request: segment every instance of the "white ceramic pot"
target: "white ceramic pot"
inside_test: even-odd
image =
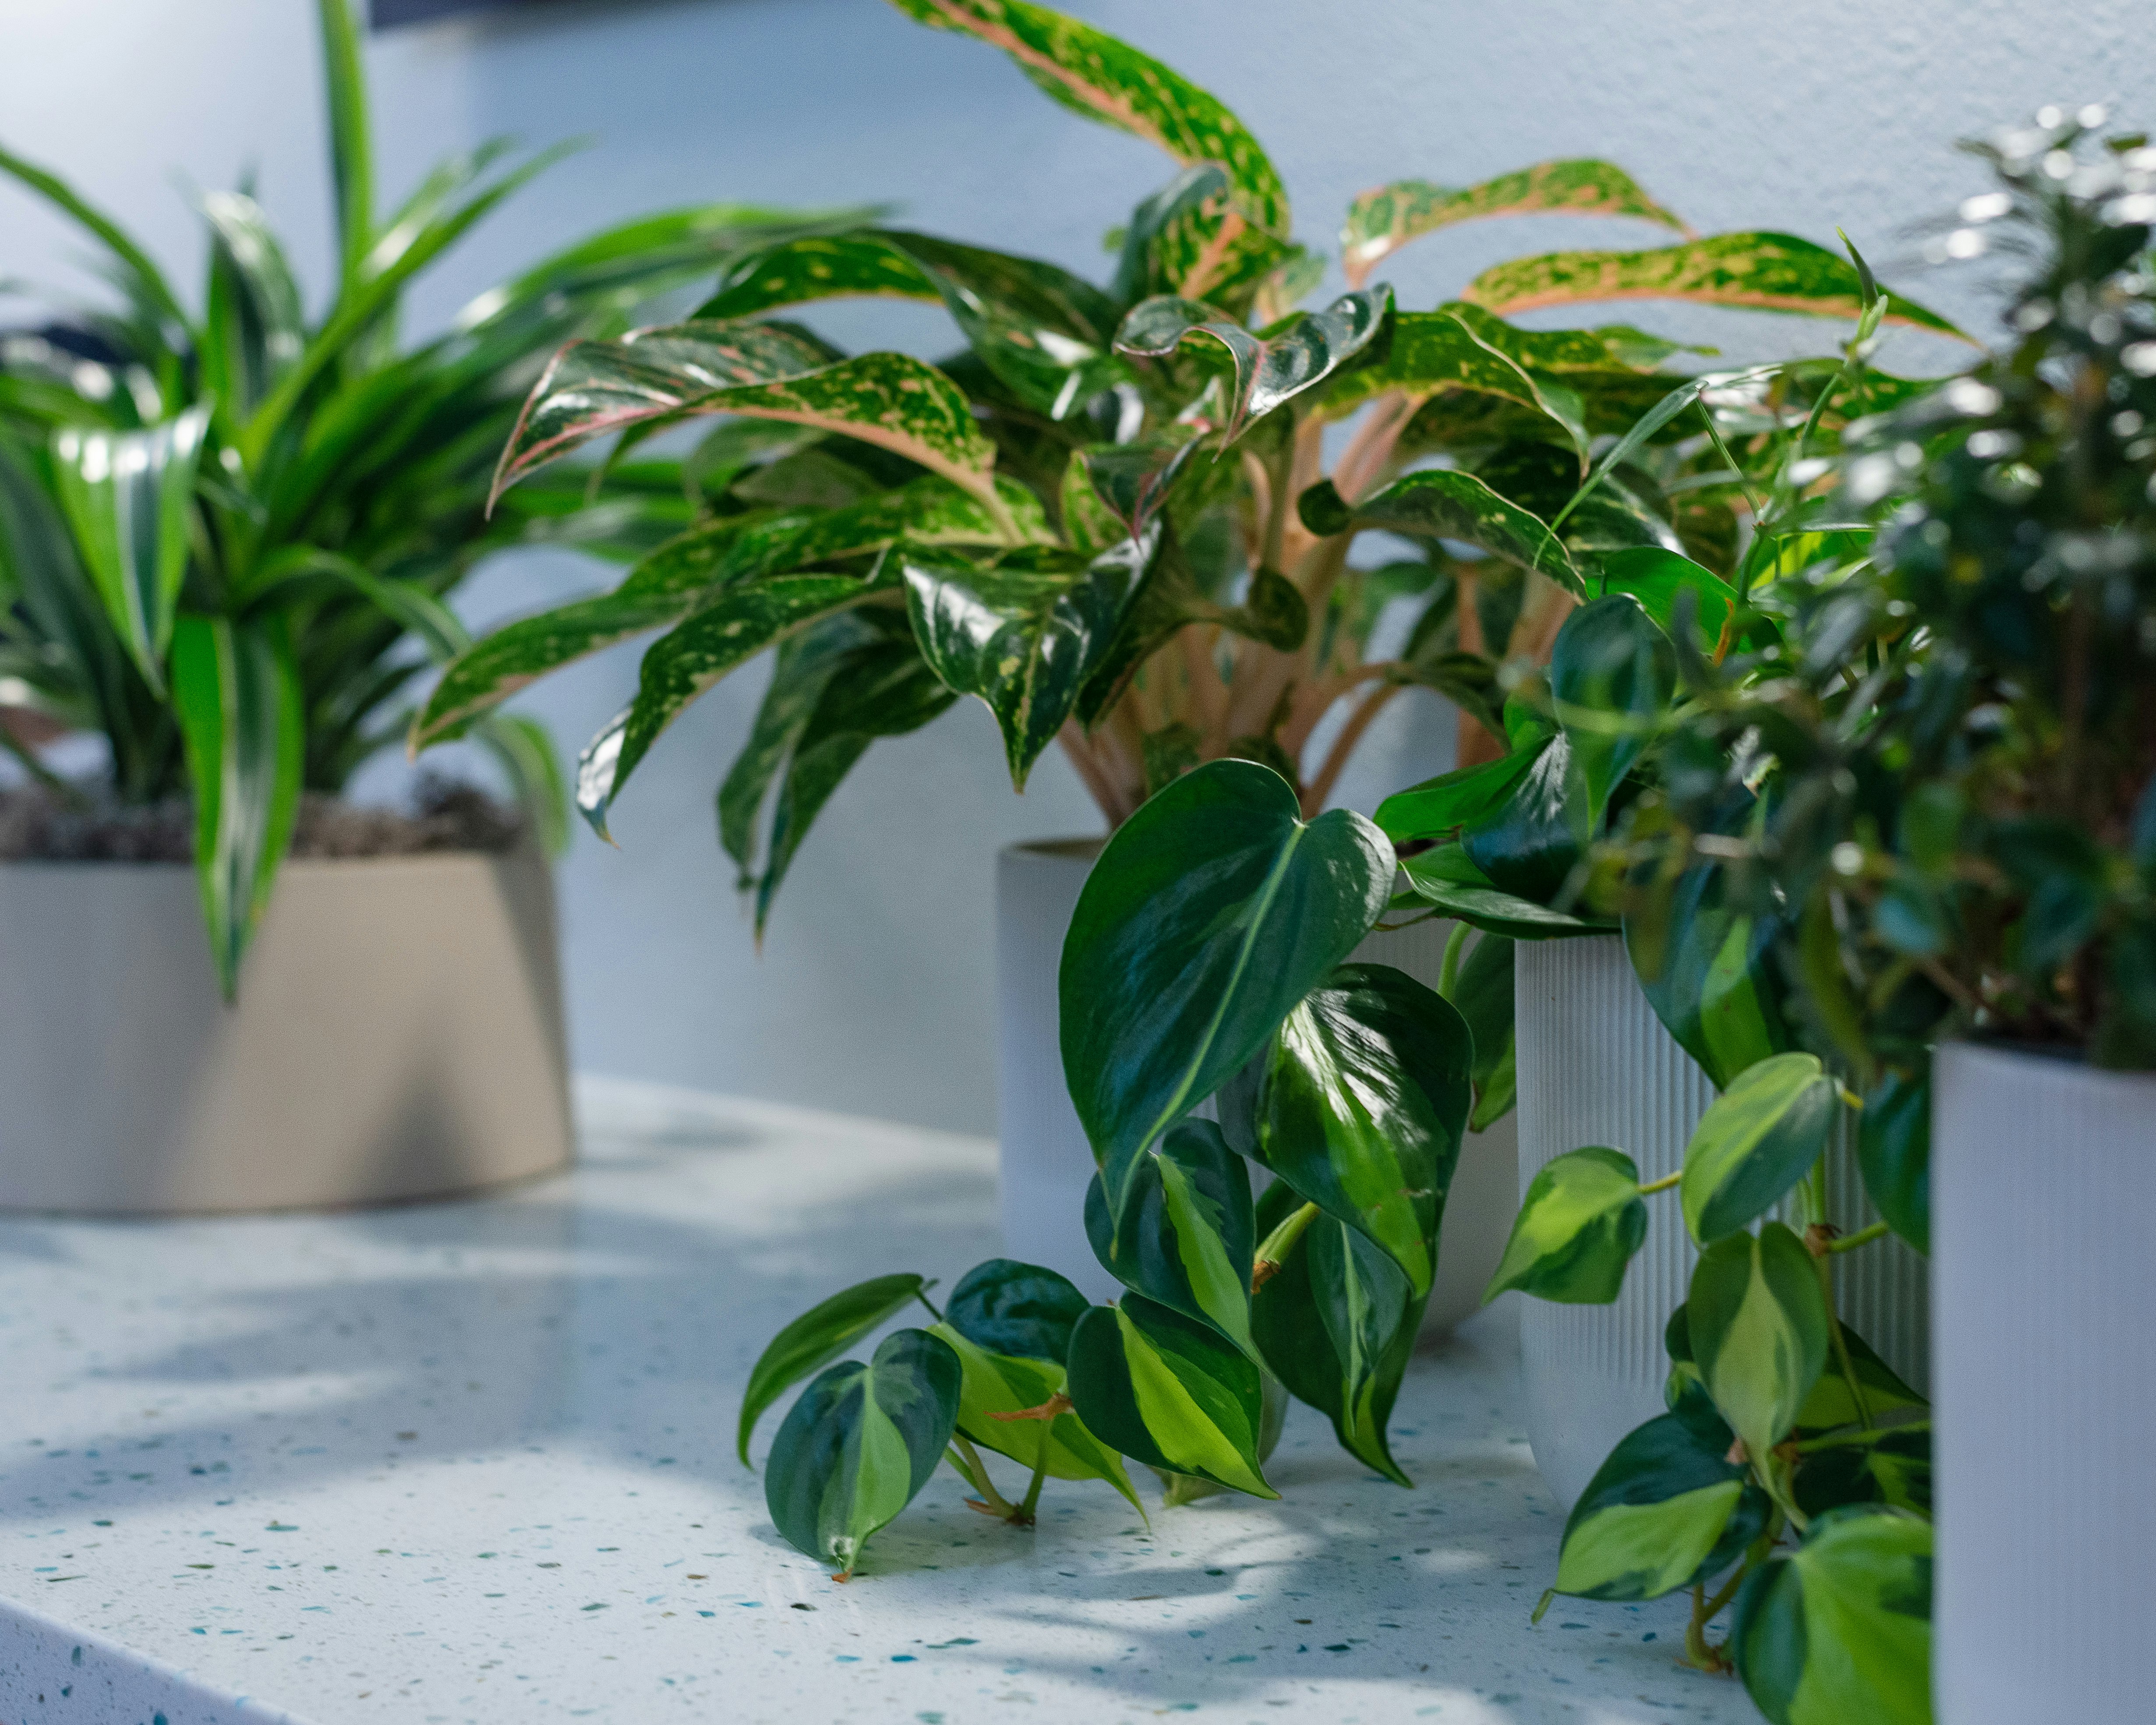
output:
[[[2149,1437],[2156,1416],[2156,1076],[2112,1074],[2032,1054],[1954,1045],[1936,1058],[1933,1139],[1933,1281],[1937,1313],[1936,1462],[1938,1477],[1934,1659],[1936,1705],[1941,1725],[2023,1725],[2037,1719],[2122,1725],[2156,1715],[2143,1646],[2149,1555],[2156,1548],[2156,1490],[2147,1474]]]
[[[244,962],[237,1004],[222,1003],[212,968],[192,870],[182,865],[10,862],[0,875],[0,1209],[123,1214],[243,1211],[385,1203],[470,1191],[562,1168],[572,1156],[552,873],[536,851],[289,862]]]
[[[1121,1287],[1097,1263],[1084,1234],[1082,1203],[1095,1164],[1065,1085],[1057,1030],[1057,980],[1062,944],[1084,880],[1104,841],[1071,839],[1009,846],[999,855],[998,878],[998,1137],[1004,1250],[1010,1256],[1058,1270],[1096,1301],[1115,1297]],[[1440,1233],[1439,1270],[1424,1330],[1444,1330],[1474,1312],[1508,1235],[1517,1199],[1517,1151],[1511,1116],[1489,1132],[1468,1137],[1447,1202]],[[1425,922],[1409,929],[1371,935],[1355,950],[1355,960],[1393,964],[1434,988],[1450,923]]]
[[[1704,1073],[1663,1027],[1639,986],[1617,936],[1519,942],[1515,950],[1520,1193],[1553,1157],[1593,1144],[1625,1151],[1648,1183],[1677,1171],[1693,1129],[1717,1093]],[[1650,1230],[1616,1300],[1605,1307],[1523,1300],[1521,1325],[1527,1426],[1539,1471],[1562,1507],[1569,1508],[1619,1440],[1663,1411],[1668,1362],[1662,1337],[1669,1314],[1685,1300],[1697,1255],[1672,1196],[1650,1199]],[[1897,1240],[1860,1249],[1837,1266],[1836,1307],[1902,1375],[1921,1388],[1928,1381],[1927,1300],[1922,1260]],[[1852,1228],[1874,1219],[1846,1146],[1829,1158],[1829,1209]]]

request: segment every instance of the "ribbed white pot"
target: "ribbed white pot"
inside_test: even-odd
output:
[[[1936,1058],[1933,1142],[1933,1281],[1937,1313],[1936,1461],[1938,1479],[1934,1656],[1936,1704],[1941,1725],[2025,1725],[2037,1719],[2118,1725],[2156,1717],[2156,1681],[2143,1643],[2156,1542],[2156,1491],[2148,1468],[2156,1389],[2156,1076],[2112,1074],[2025,1053],[1953,1045]]]
[[[288,863],[245,960],[236,1005],[221,1001],[210,961],[192,869],[126,862],[0,865],[0,1209],[126,1214],[225,1212],[383,1203],[465,1192],[562,1167],[572,1155],[552,876],[544,859],[526,850],[500,856],[463,854]]]
[[[1520,1192],[1553,1157],[1587,1146],[1609,1146],[1631,1156],[1645,1182],[1676,1172],[1691,1133],[1717,1093],[1707,1076],[1663,1027],[1638,984],[1618,936],[1519,942],[1515,952]],[[1522,1368],[1528,1435],[1545,1485],[1568,1510],[1612,1449],[1628,1432],[1665,1411],[1663,1389],[1670,1368],[1662,1337],[1669,1315],[1685,1300],[1697,1255],[1672,1196],[1650,1199],[1650,1230],[1616,1301],[1607,1306],[1559,1304],[1531,1298],[1522,1302]],[[1837,1267],[1837,1310],[1895,1368],[1920,1388],[1928,1380],[1928,1301],[1922,1260],[1897,1239],[1857,1250]],[[1829,1155],[1829,1209],[1851,1228],[1875,1219],[1845,1145]]]
[[[1074,839],[1008,846],[999,855],[998,877],[998,1135],[1004,1250],[1012,1257],[1059,1270],[1095,1300],[1115,1297],[1121,1287],[1097,1263],[1083,1231],[1083,1202],[1095,1163],[1064,1082],[1058,1034],[1057,978],[1063,941],[1086,875],[1104,841]],[[1440,1232],[1439,1270],[1424,1330],[1445,1330],[1475,1311],[1509,1233],[1518,1192],[1514,1120],[1509,1116],[1489,1132],[1468,1136],[1448,1199]],[[1435,988],[1450,923],[1430,922],[1367,937],[1353,955],[1356,961],[1389,963]]]

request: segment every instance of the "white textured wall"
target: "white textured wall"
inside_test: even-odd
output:
[[[1614,156],[1702,229],[1772,224],[1830,243],[1840,224],[1881,264],[1910,249],[1904,230],[1975,182],[1949,141],[2051,100],[2128,97],[2156,121],[2156,30],[2146,0],[1909,0],[1887,9],[1847,0],[1070,0],[1076,11],[1145,45],[1228,100],[1261,137],[1291,185],[1302,238],[1322,241],[1356,189],[1408,173],[1459,183],[1558,153]],[[1098,270],[1098,234],[1167,174],[1152,151],[1051,106],[995,54],[918,28],[875,0],[567,0],[525,19],[417,28],[372,45],[382,193],[396,194],[437,154],[506,131],[536,144],[584,134],[599,141],[493,221],[418,296],[418,322],[437,321],[496,274],[606,219],[711,197],[803,203],[894,200],[920,225]],[[984,1131],[993,1123],[988,894],[998,845],[1097,825],[1072,777],[1052,755],[1023,800],[1010,795],[985,711],[969,703],[916,737],[878,745],[829,808],[795,867],[761,962],[732,906],[709,801],[757,696],[754,674],[694,709],[643,768],[619,813],[619,853],[580,839],[565,880],[574,1039],[583,1066]],[[319,281],[329,244],[311,6],[303,0],[0,0],[0,141],[66,172],[171,259],[198,248],[177,182],[223,186],[250,163],[305,275]],[[1464,230],[1408,253],[1389,273],[1409,305],[1430,304],[1487,262],[1532,244],[1652,243],[1625,224],[1544,223]],[[1448,764],[1447,727],[1433,699],[1399,702],[1343,796],[1357,806]],[[13,189],[0,188],[0,274],[78,284],[79,243]],[[560,676],[528,701],[573,747],[633,686],[633,649]],[[493,569],[466,608],[479,620],[575,591],[596,576],[572,557],[544,556]],[[850,310],[830,326],[841,340],[937,347],[945,336],[926,310]],[[1786,349],[1787,320],[1653,319],[1741,351]],[[1984,309],[1969,284],[1926,282],[1922,296],[1974,321]]]

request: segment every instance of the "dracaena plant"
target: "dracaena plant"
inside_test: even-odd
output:
[[[96,239],[121,309],[60,311],[72,333],[0,338],[0,670],[10,701],[106,739],[111,798],[139,803],[192,793],[203,908],[217,965],[228,993],[289,840],[302,790],[336,793],[370,754],[404,734],[410,680],[470,640],[444,599],[480,557],[505,545],[557,538],[626,560],[670,536],[691,517],[676,474],[663,463],[620,475],[608,506],[587,512],[580,480],[533,489],[490,522],[485,507],[494,459],[547,356],[572,336],[619,331],[657,294],[703,276],[734,245],[790,228],[766,211],[719,204],[660,214],[594,234],[477,297],[441,336],[407,347],[397,329],[404,290],[550,159],[512,161],[501,141],[440,165],[395,209],[377,209],[357,31],[346,0],[320,3],[338,251],[331,297],[313,316],[264,209],[242,191],[204,196],[208,280],[191,309],[146,251],[55,174],[0,150],[0,169]],[[563,825],[551,744],[532,721],[496,718],[479,730],[545,821]]]
[[[1736,517],[1715,490],[1671,490],[1627,458],[1553,531],[1598,439],[1626,430],[1666,393],[1671,346],[1625,327],[1536,332],[1507,321],[1507,313],[1630,295],[1855,316],[1861,283],[1848,264],[1800,239],[1765,232],[1697,239],[1622,172],[1600,161],[1557,161],[1460,190],[1405,180],[1356,199],[1341,239],[1350,291],[1319,311],[1296,311],[1325,262],[1292,239],[1286,190],[1257,141],[1218,100],[1119,40],[1023,0],[896,0],[913,17],[1000,46],[1059,103],[1161,146],[1180,171],[1130,215],[1105,285],[1040,261],[882,226],[778,244],[735,262],[690,320],[566,350],[532,396],[501,468],[505,487],[590,439],[621,433],[619,448],[689,418],[721,420],[692,459],[709,511],[694,530],[639,564],[617,590],[509,626],[452,665],[414,727],[416,744],[454,737],[531,680],[579,655],[655,628],[633,701],[583,752],[577,796],[596,826],[666,726],[705,690],[767,647],[778,649],[770,692],[719,795],[720,834],[762,920],[803,834],[840,778],[876,737],[916,729],[963,693],[993,710],[1015,784],[1059,742],[1112,826],[1179,773],[1211,758],[1245,757],[1275,768],[1315,814],[1374,716],[1405,687],[1435,688],[1460,707],[1463,761],[1502,751],[1503,664],[1536,661],[1609,550],[1656,546],[1727,567]],[[1556,254],[1486,270],[1435,311],[1402,311],[1369,275],[1399,245],[1465,220],[1554,212],[1634,218],[1686,236],[1645,252]],[[860,294],[930,300],[947,309],[965,345],[938,366],[888,352],[846,357],[778,313]],[[1404,535],[1415,556],[1367,567],[1352,559],[1359,534]],[[1661,464],[1669,479],[1718,459],[1688,450]],[[1327,472],[1327,431],[1348,428]]]

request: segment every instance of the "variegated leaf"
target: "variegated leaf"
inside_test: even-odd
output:
[[[1548,306],[1632,299],[1672,299],[1741,308],[1856,320],[1864,313],[1863,288],[1856,270],[1845,258],[1795,236],[1770,231],[1720,234],[1671,247],[1641,251],[1572,251],[1507,262],[1485,271],[1466,287],[1461,297],[1494,312],[1510,314]],[[1958,336],[1953,323],[1897,295],[1886,321]]]
[[[1301,519],[1309,531],[1324,536],[1353,530],[1378,529],[1412,536],[1439,538],[1467,543],[1552,579],[1577,596],[1584,596],[1584,583],[1567,549],[1540,519],[1509,501],[1475,476],[1455,470],[1425,470],[1412,473],[1350,506],[1327,480],[1309,489],[1297,502]]]
[[[1689,234],[1691,230],[1680,218],[1656,203],[1621,168],[1592,157],[1547,161],[1465,188],[1448,188],[1418,178],[1399,181],[1362,193],[1352,203],[1341,236],[1343,264],[1352,285],[1360,285],[1383,258],[1417,237],[1458,223],[1493,216],[1544,213],[1638,218]]]

